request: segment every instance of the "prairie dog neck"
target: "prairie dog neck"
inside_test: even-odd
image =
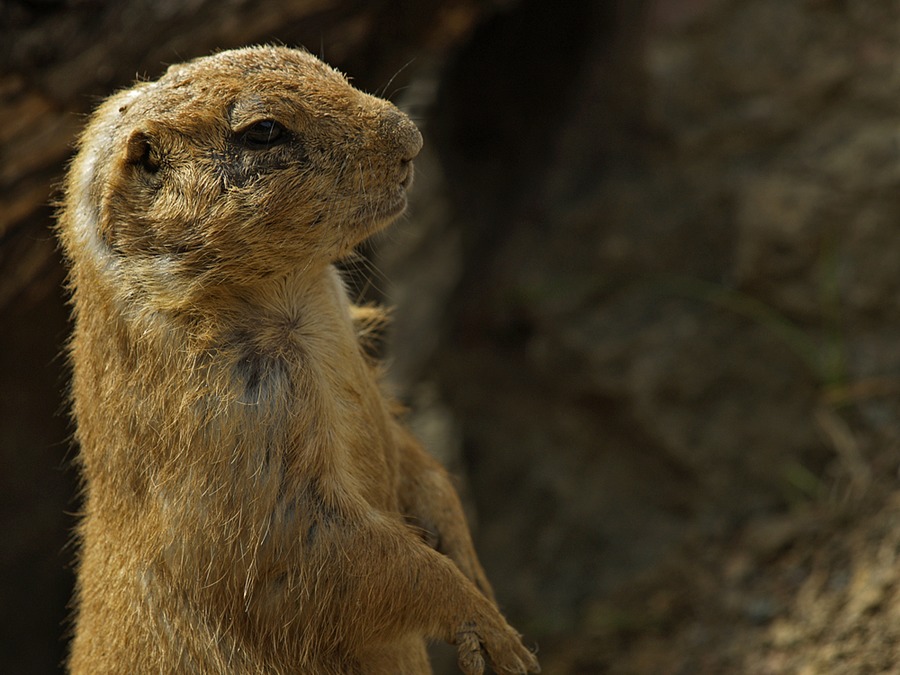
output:
[[[352,364],[360,355],[350,313],[350,304],[341,275],[331,264],[313,273],[308,270],[261,282],[231,298],[231,306],[223,306],[218,317],[213,317],[209,324],[222,323],[219,329],[227,340],[232,340],[236,330],[240,338],[268,354],[287,357],[296,349],[314,353],[315,357],[330,361],[337,358],[346,364]]]

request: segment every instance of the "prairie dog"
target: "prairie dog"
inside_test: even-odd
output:
[[[456,644],[463,673],[482,673],[486,660],[500,673],[538,672],[538,662],[500,613],[474,550],[457,495],[444,471],[402,426],[356,336],[353,308],[333,263],[401,214],[422,138],[414,124],[392,104],[353,89],[342,75],[304,51],[270,46],[227,51],[169,68],[162,78],[115,94],[98,108],[84,132],[66,180],[58,230],[70,268],[75,327],[71,345],[73,407],[84,491],[74,637],[68,666],[73,673],[430,673],[424,644],[431,638]],[[431,546],[413,522],[434,533]]]

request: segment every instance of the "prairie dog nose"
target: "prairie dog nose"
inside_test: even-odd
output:
[[[379,126],[381,135],[393,145],[399,154],[402,162],[407,163],[413,160],[419,153],[423,144],[423,139],[418,129],[408,116],[392,105],[384,111]]]

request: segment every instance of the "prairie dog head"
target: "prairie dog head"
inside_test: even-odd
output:
[[[63,216],[63,238],[71,258],[78,259],[77,249],[98,261],[99,266],[123,271],[158,270],[187,283],[204,277],[203,283],[252,283],[258,279],[331,262],[347,254],[351,248],[395,219],[406,208],[406,190],[412,179],[412,162],[423,142],[414,124],[390,103],[354,89],[341,74],[304,51],[270,47],[256,47],[224,52],[172,67],[158,81],[140,84],[109,99],[99,108],[85,132],[67,183],[67,204]]]

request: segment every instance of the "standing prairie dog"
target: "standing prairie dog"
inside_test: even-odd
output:
[[[499,612],[472,545],[457,495],[444,471],[399,423],[356,336],[353,309],[333,263],[403,212],[421,137],[414,124],[391,104],[353,89],[342,75],[302,50],[263,47],[228,51],[170,68],[161,79],[118,93],[100,106],[85,129],[67,179],[58,229],[71,271],[75,326],[71,347],[74,409],[85,498],[70,671],[74,673],[233,673],[386,674],[430,672],[424,644],[431,638],[456,644],[463,673],[482,673],[487,660],[498,673],[537,672],[537,662]],[[418,523],[436,535],[434,547],[410,523]]]

